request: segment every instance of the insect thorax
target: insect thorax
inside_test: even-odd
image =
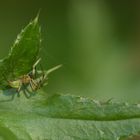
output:
[[[27,84],[31,81],[31,77],[28,75],[24,75],[20,77],[20,79],[23,84]]]

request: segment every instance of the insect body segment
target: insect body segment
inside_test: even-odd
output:
[[[18,89],[21,85],[21,81],[19,80],[15,80],[17,81],[8,81],[9,85],[13,88],[14,88]]]

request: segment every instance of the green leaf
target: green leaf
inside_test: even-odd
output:
[[[99,102],[92,99],[67,95],[57,95],[50,97],[45,96],[46,94],[40,91],[37,93],[32,93],[32,97],[29,99],[25,98],[24,94],[20,91],[20,99],[16,95],[15,89],[9,89],[1,91],[0,96],[0,139],[13,140],[54,140],[118,140],[136,134],[140,133],[140,105],[138,104],[118,103],[114,103],[110,101],[104,102]],[[0,82],[1,86],[6,85],[4,81],[4,74],[8,80],[12,80],[12,78],[16,78],[31,71],[33,65],[38,58],[38,54],[41,46],[40,45],[41,39],[40,28],[38,24],[38,15],[33,21],[32,20],[19,35],[12,48],[8,56],[4,59],[0,61]],[[57,66],[47,71],[48,74],[60,66]],[[11,96],[15,96],[14,100],[10,100]]]
[[[138,134],[140,131],[140,105],[138,104],[119,103],[107,102],[101,103],[97,101],[87,98],[79,97],[68,95],[57,95],[48,98],[44,96],[46,93],[39,93],[27,100],[21,93],[21,98],[15,97],[14,101],[8,102],[1,101],[7,96],[0,96],[1,99],[0,104],[1,107],[0,112],[0,126],[8,131],[4,132],[18,139],[23,139],[28,140],[32,139],[34,140],[38,139],[43,140],[43,139],[52,140],[109,140],[117,140],[127,137],[131,135]],[[2,130],[0,128],[0,135]]]
[[[13,80],[11,79],[16,78],[24,74],[26,74],[31,70],[33,65],[36,61],[38,57],[39,51],[41,47],[41,36],[40,27],[38,23],[38,16],[26,26],[17,37],[17,38],[12,46],[8,56],[2,60],[0,62],[0,84],[3,85],[5,80],[3,76],[4,75],[9,80]]]

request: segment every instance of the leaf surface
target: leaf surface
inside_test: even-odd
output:
[[[65,95],[55,95],[49,98],[45,97],[45,93],[40,93],[39,91],[36,95],[29,99],[27,99],[23,96],[19,97],[21,98],[16,97],[13,101],[7,102],[0,101],[0,107],[1,105],[0,114],[0,126],[5,129],[7,134],[10,133],[16,139],[22,139],[31,140],[29,139],[38,140],[36,139],[45,140],[43,139],[52,140],[84,140],[82,139],[89,140],[117,140],[136,134],[140,131],[140,105],[138,104],[117,103],[110,102],[102,103],[88,98],[84,98],[75,96]],[[4,100],[5,96],[0,97],[0,98]]]

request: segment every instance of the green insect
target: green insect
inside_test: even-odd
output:
[[[30,98],[31,97],[33,92],[36,91],[47,84],[48,75],[52,72],[61,67],[63,65],[59,65],[55,67],[50,69],[45,72],[42,70],[36,70],[36,66],[37,66],[41,59],[38,59],[34,65],[33,66],[32,71],[27,74],[21,76],[15,80],[7,80],[8,84],[11,88],[16,90],[18,96],[19,98],[20,94],[21,90],[24,94],[26,98]]]

